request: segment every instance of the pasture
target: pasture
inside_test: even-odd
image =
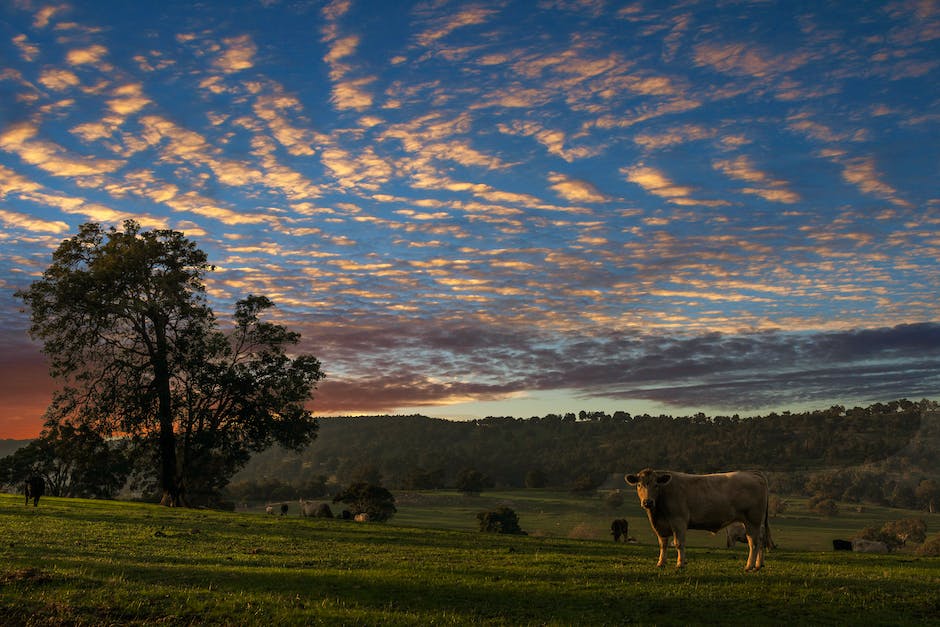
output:
[[[817,543],[832,536],[830,523],[794,512],[791,518],[772,520],[776,540],[785,548],[772,552],[763,571],[745,575],[743,552],[718,548],[709,534],[695,533],[686,570],[655,569],[656,550],[645,520],[631,501],[612,513],[598,500],[520,491],[475,497],[429,493],[401,496],[398,515],[385,525],[299,518],[295,503],[288,517],[165,508],[137,503],[44,498],[38,509],[24,507],[22,496],[0,494],[0,624],[47,625],[167,624],[282,625],[329,624],[406,625],[493,624],[497,625],[712,624],[940,624],[940,558],[918,558],[908,553],[874,556],[799,548],[790,539],[808,535]],[[476,512],[496,502],[509,502],[530,536],[499,536],[474,532]],[[640,545],[615,544],[598,531],[612,516],[626,516]],[[877,518],[886,513],[874,510],[853,515]],[[929,532],[937,533],[938,521],[929,518]],[[844,523],[857,531],[859,519]],[[909,512],[889,512],[891,520]]]

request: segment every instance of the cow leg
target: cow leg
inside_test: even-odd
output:
[[[664,567],[666,560],[666,555],[668,542],[669,538],[657,535],[659,543],[660,551],[659,558],[657,564],[658,567]]]
[[[674,539],[676,546],[678,555],[677,559],[676,568],[680,569],[685,566],[685,553],[686,533],[686,529],[677,528],[674,532]]]
[[[763,565],[763,525],[754,525],[749,522],[745,522],[746,533],[749,549],[749,553],[746,565],[745,571],[755,571],[760,569]]]
[[[765,543],[766,545],[765,539],[767,535],[767,530],[763,524],[760,525],[759,530],[757,554],[755,562],[755,570],[760,570],[763,566],[764,561]]]

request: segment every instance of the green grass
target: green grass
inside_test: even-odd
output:
[[[641,545],[566,537],[593,533],[583,520],[597,508],[602,527],[614,516],[600,503],[560,494],[517,492],[467,498],[434,493],[401,498],[398,515],[386,525],[302,519],[295,512],[284,518],[249,513],[173,510],[145,504],[44,498],[38,509],[23,507],[22,497],[0,494],[0,624],[71,625],[149,624],[302,625],[308,624],[429,625],[441,624],[550,625],[753,623],[759,624],[882,625],[940,624],[940,559],[920,559],[905,553],[880,556],[799,550],[793,545],[771,553],[763,572],[744,574],[744,553],[701,545],[715,540],[704,532],[695,535],[686,570],[656,569],[656,544],[646,540],[648,525],[627,504],[615,514],[627,513]],[[541,534],[524,537],[499,536],[474,532],[475,512],[495,502],[512,502],[524,529]],[[774,527],[779,537],[797,536],[802,528],[815,537],[830,537],[826,520],[815,529],[797,512]],[[877,518],[887,512],[873,511],[866,515]]]

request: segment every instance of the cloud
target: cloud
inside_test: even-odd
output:
[[[495,11],[478,6],[466,8],[455,13],[434,19],[430,28],[416,35],[415,39],[421,46],[430,47],[457,30],[464,27],[484,24],[494,15]]]
[[[873,157],[860,157],[841,160],[843,167],[842,177],[847,182],[855,186],[864,193],[887,199],[897,206],[910,206],[910,204],[899,197],[896,189],[882,180],[882,175],[878,170]]]
[[[80,82],[78,77],[73,71],[62,69],[46,69],[41,74],[38,81],[47,88],[56,91],[62,91],[69,88],[77,86]]]
[[[68,9],[68,5],[62,4],[60,5],[47,5],[39,9],[34,16],[33,26],[37,28],[46,28],[49,24],[55,15]]]
[[[30,62],[35,60],[39,53],[39,47],[32,43],[30,43],[26,35],[21,34],[13,37],[12,40],[14,44],[19,49],[21,56],[25,61]]]
[[[0,221],[8,227],[26,230],[31,232],[62,233],[66,231],[70,228],[68,224],[62,221],[55,221],[43,220],[31,215],[8,211],[0,209]]]
[[[757,195],[769,201],[793,204],[801,201],[801,197],[796,193],[787,189],[788,185],[785,181],[774,179],[768,174],[757,169],[749,157],[743,155],[733,159],[719,159],[712,162],[713,167],[731,178],[762,185],[758,188],[750,187],[743,188],[741,192]]]
[[[714,138],[716,134],[716,130],[702,125],[688,124],[657,133],[637,133],[633,138],[633,142],[649,150],[659,150],[696,141]]]
[[[214,66],[226,74],[236,73],[254,67],[254,57],[257,52],[257,48],[249,35],[240,36],[223,39],[221,55],[214,62]]]
[[[745,43],[703,43],[696,46],[694,52],[694,60],[698,65],[711,67],[720,72],[762,78],[794,71],[809,62],[811,58],[807,52],[799,52],[775,55],[757,46]]]
[[[561,197],[566,200],[573,202],[604,203],[610,199],[607,196],[599,191],[594,185],[586,181],[573,179],[564,174],[556,173],[551,173],[548,178],[551,183],[551,188]]]
[[[691,194],[696,191],[694,187],[676,185],[661,170],[641,164],[633,166],[621,168],[621,173],[631,182],[639,186],[649,193],[666,199],[672,203],[680,205],[721,206],[729,204],[725,201],[717,200],[700,200],[692,198]]]
[[[38,129],[33,123],[22,123],[9,126],[0,136],[0,149],[17,155],[25,162],[40,168],[58,177],[81,177],[97,175],[113,172],[124,165],[123,161],[111,159],[102,159],[75,155],[56,143],[45,140],[37,139]]]
[[[99,44],[95,44],[84,48],[80,48],[71,50],[67,53],[66,58],[67,62],[71,65],[79,65],[98,64],[108,53],[107,48]]]
[[[322,386],[317,411],[350,407],[364,411],[393,411],[397,408],[503,398],[514,394],[567,389],[586,399],[651,400],[680,408],[710,408],[735,412],[816,402],[842,402],[846,399],[918,398],[935,395],[940,382],[940,361],[935,357],[940,346],[940,324],[924,324],[813,334],[768,333],[680,336],[613,333],[587,337],[576,332],[556,337],[534,328],[510,330],[464,324],[427,324],[416,332],[401,333],[400,322],[390,319],[362,326],[346,325],[339,329],[320,329],[315,332],[324,358],[339,371],[333,387]],[[393,383],[384,377],[380,363],[406,364]],[[376,363],[374,368],[364,370],[353,368],[352,361]],[[348,368],[359,371],[356,376],[345,374]]]

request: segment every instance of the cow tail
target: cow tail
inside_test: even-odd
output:
[[[775,550],[776,546],[772,539],[769,523],[769,505],[770,501],[769,486],[768,487],[768,497],[765,505],[764,528],[764,547]]]

